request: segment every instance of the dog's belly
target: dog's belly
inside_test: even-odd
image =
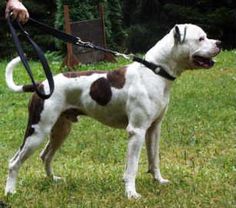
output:
[[[115,128],[126,128],[126,127],[128,124],[128,118],[123,106],[121,105],[112,105],[104,107],[98,106],[96,104],[96,108],[95,106],[86,106],[85,113],[88,116],[95,119],[100,122],[108,126]]]
[[[122,128],[122,129],[126,128],[128,124],[128,120],[126,115],[115,115],[114,117],[114,113],[112,116],[88,116],[93,118],[95,119],[103,124],[104,124],[111,127],[116,128]]]

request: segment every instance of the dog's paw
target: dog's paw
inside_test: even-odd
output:
[[[48,176],[46,176],[46,179],[54,182],[58,182],[65,181],[65,179],[63,177],[52,175]]]
[[[162,185],[169,184],[170,182],[170,181],[161,177],[160,179],[160,177],[156,178],[155,176],[154,180],[157,181]]]
[[[131,191],[126,191],[126,196],[127,194],[128,199],[137,199],[141,198],[141,195],[135,191],[133,191],[129,190]]]
[[[16,192],[16,185],[15,187],[16,180],[13,179],[15,178],[8,177],[7,180],[5,188],[5,194],[6,196],[11,194],[15,194]]]
[[[12,195],[16,193],[16,192],[15,188],[7,187],[5,189],[5,196]]]
[[[165,179],[161,176],[160,171],[156,170],[150,171],[152,170],[148,170],[147,173],[151,173],[152,174],[155,181],[157,181],[162,185],[170,183],[170,181],[166,179]]]
[[[171,182],[169,180],[162,178],[158,180],[161,185],[169,184]]]
[[[53,175],[52,178],[53,181],[57,182],[64,181],[64,178],[62,177],[57,176]]]

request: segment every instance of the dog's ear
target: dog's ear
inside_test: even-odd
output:
[[[174,38],[176,46],[178,44],[183,44],[185,42],[186,36],[187,27],[185,24],[184,28],[184,32],[183,30],[181,35],[180,29],[178,25],[175,25],[174,30]]]
[[[174,35],[175,43],[177,44],[181,42],[181,36],[179,28],[177,25],[175,25],[174,30]]]

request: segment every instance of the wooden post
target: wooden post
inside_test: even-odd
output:
[[[106,48],[107,48],[106,37],[105,27],[104,14],[104,8],[102,4],[100,3],[99,2],[98,9],[101,22],[101,26],[103,34],[103,47]],[[104,55],[104,59],[111,62],[115,62],[116,61],[113,55],[109,53],[105,53]]]
[[[71,43],[67,43],[67,54],[65,59],[64,62],[65,65],[69,67],[67,68],[71,68],[75,65],[79,64],[79,60],[77,59],[73,53],[72,43],[71,45]],[[69,8],[68,5],[64,5],[64,19],[65,31],[66,33],[71,34],[71,24],[69,12]]]

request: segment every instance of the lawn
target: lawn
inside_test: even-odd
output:
[[[122,181],[127,147],[127,135],[125,131],[112,129],[88,118],[81,118],[80,122],[75,125],[69,137],[62,148],[58,151],[53,166],[56,174],[64,177],[64,181],[54,182],[45,178],[43,166],[39,157],[39,150],[23,165],[19,175],[16,195],[4,197],[4,189],[8,164],[8,160],[12,157],[22,141],[27,118],[27,105],[30,94],[18,94],[10,92],[5,85],[4,76],[6,61],[0,61],[0,129],[0,200],[8,204],[13,208],[46,208],[107,207],[120,208],[126,207],[185,208],[226,208],[236,207],[236,95],[236,51],[224,51],[216,58],[217,63],[213,69],[209,70],[187,71],[173,83],[170,105],[162,126],[161,157],[161,167],[163,176],[172,181],[169,185],[162,186],[152,180],[151,176],[147,172],[147,160],[145,146],[142,151],[137,182],[137,190],[143,197],[138,200],[128,200],[124,195],[124,185]],[[96,69],[111,69],[127,64],[123,59],[114,64],[104,63],[88,66],[82,66],[79,70]],[[15,76],[19,83],[29,82],[23,68],[19,67]],[[38,80],[43,78],[37,63],[32,61],[31,66],[36,70],[35,74]],[[60,62],[50,61],[54,73],[60,72]]]

